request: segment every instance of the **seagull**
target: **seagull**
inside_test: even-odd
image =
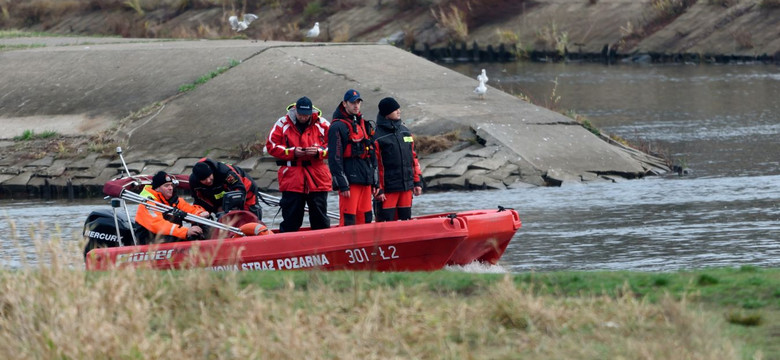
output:
[[[488,78],[486,74],[486,70],[484,69],[482,69],[481,74],[477,76],[477,78],[479,81],[483,81],[486,83],[488,80]]]
[[[474,93],[478,94],[481,100],[485,98],[485,93],[487,92],[487,88],[485,85],[485,81],[482,79],[479,80],[479,85],[475,88]]]
[[[315,22],[314,26],[307,32],[306,37],[309,38],[317,38],[320,32],[319,26],[319,22]]]
[[[229,22],[232,29],[239,32],[244,30],[248,28],[249,24],[258,18],[255,14],[244,14],[243,18],[240,23],[237,16],[229,16]]]

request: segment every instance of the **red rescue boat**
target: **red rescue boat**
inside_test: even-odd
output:
[[[454,251],[469,235],[465,220],[461,218],[432,218],[423,220],[394,223],[379,223],[299,232],[216,240],[186,241],[153,245],[131,246],[92,249],[86,256],[86,265],[88,270],[102,270],[128,266],[161,269],[175,269],[197,267],[205,267],[217,270],[292,270],[303,269],[401,271],[423,271],[441,269],[451,257]]]
[[[88,217],[84,233],[89,242],[85,259],[87,270],[104,270],[120,267],[139,267],[159,269],[176,269],[203,267],[215,270],[283,270],[306,269],[337,270],[412,271],[425,271],[441,269],[446,265],[464,265],[477,261],[496,265],[521,223],[519,216],[515,210],[500,207],[493,210],[477,210],[454,213],[443,213],[416,217],[411,220],[368,224],[311,231],[307,229],[292,233],[277,233],[261,236],[236,236],[225,229],[241,234],[230,224],[216,233],[230,238],[132,246],[129,229],[133,226],[122,214],[95,211]],[[106,195],[138,201],[137,194],[132,191],[152,180],[147,175],[109,181],[104,188]],[[253,221],[249,212],[237,211],[233,219],[241,219],[237,225]],[[185,176],[178,176],[180,187],[187,188]]]

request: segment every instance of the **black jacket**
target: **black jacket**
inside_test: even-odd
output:
[[[373,138],[377,151],[380,189],[386,193],[412,190],[414,186],[422,186],[419,165],[414,148],[412,133],[400,120],[396,122],[377,114],[377,129]]]
[[[199,161],[206,163],[212,171],[214,178],[212,185],[207,186],[200,183],[193,173],[190,175],[189,180],[190,189],[195,200],[194,204],[202,206],[209,212],[216,212],[219,207],[222,206],[222,196],[225,191],[240,191],[244,194],[246,201],[245,205],[251,205],[255,203],[255,195],[258,190],[252,178],[242,169],[235,165],[227,165],[223,163],[215,161],[209,158],[206,158]]]
[[[328,165],[333,178],[333,184],[334,190],[343,191],[349,190],[349,184],[357,184],[378,186],[378,177],[376,169],[376,156],[371,139],[372,128],[369,122],[364,120],[362,115],[349,115],[341,102],[334,112],[328,134]],[[359,126],[363,126],[367,135],[360,140],[354,142],[349,136],[354,132]]]

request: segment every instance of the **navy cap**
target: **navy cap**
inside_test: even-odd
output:
[[[350,89],[345,93],[344,97],[344,101],[353,102],[357,101],[358,100],[362,100],[362,99],[359,92],[358,91],[353,89]]]
[[[297,114],[304,115],[311,115],[312,113],[312,104],[311,100],[307,97],[304,96],[297,100],[295,107],[296,109]]]

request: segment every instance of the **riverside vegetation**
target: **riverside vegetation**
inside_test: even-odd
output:
[[[172,354],[184,358],[456,358],[599,359],[608,358],[653,359],[772,359],[779,358],[780,270],[753,267],[709,269],[671,273],[615,272],[565,272],[505,274],[479,274],[450,271],[423,273],[326,272],[240,272],[120,270],[98,273],[85,273],[78,242],[44,241],[44,231],[30,230],[36,250],[21,251],[21,259],[35,259],[35,266],[22,261],[0,270],[0,353],[35,359],[128,358],[168,358]],[[18,239],[3,238],[3,244],[19,243]]]

